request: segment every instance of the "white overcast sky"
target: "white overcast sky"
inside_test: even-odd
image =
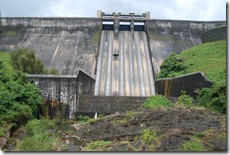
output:
[[[165,19],[188,20],[213,21],[214,20],[226,20],[226,0],[0,0],[0,9],[3,17],[97,17],[97,10],[101,10],[105,12],[114,12],[131,13],[129,12],[138,13],[143,13],[149,10],[151,19]]]

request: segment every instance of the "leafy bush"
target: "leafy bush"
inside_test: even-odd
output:
[[[174,53],[172,53],[163,63],[160,67],[161,71],[157,76],[159,78],[166,78],[178,76],[180,74],[177,72],[181,72],[185,70],[186,68],[186,66],[182,63],[180,59],[176,58],[176,54]]]
[[[105,147],[111,144],[111,142],[109,141],[105,141],[101,140],[99,141],[92,141],[89,143],[87,143],[85,148],[83,148],[83,151],[105,151]]]
[[[27,48],[18,48],[20,49],[16,49],[11,55],[12,65],[14,68],[14,69],[19,70],[26,73],[33,74],[41,74],[43,70],[44,66],[43,62],[41,60],[37,59],[36,60],[35,52],[34,50]]]
[[[147,108],[154,108],[164,106],[171,106],[174,104],[168,100],[168,99],[161,95],[158,95],[154,96],[148,97],[142,105],[142,107]]]
[[[27,123],[27,121],[36,116],[37,109],[37,105],[42,103],[42,99],[40,90],[33,85],[31,84],[26,82],[26,78],[25,74],[19,71],[15,71],[11,65],[10,62],[10,57],[9,53],[4,52],[0,52],[1,55],[0,60],[0,125],[4,125],[1,123],[4,122],[11,124],[14,124],[14,126],[19,126],[23,124]]]
[[[152,141],[156,140],[157,136],[156,132],[153,130],[149,129],[145,129],[142,134],[141,137],[144,142],[149,143]]]
[[[27,133],[26,137],[20,142],[18,143],[17,148],[20,151],[59,151],[60,149],[60,139],[54,134],[50,132],[50,129],[53,129],[55,124],[50,120],[44,119],[39,120],[35,119],[30,121],[29,121],[27,125],[25,126]]]
[[[11,62],[14,69],[19,70],[26,73],[31,74],[53,74],[58,75],[59,73],[59,71],[55,68],[51,67],[50,69],[45,69],[44,66],[43,62],[39,59],[37,59],[35,55],[35,51],[31,49],[27,48],[17,48],[11,55]]]
[[[91,117],[79,115],[78,117],[79,121],[87,122],[90,118]]]
[[[6,133],[5,128],[1,127],[0,128],[0,137],[2,137],[6,136]]]
[[[43,74],[48,74],[59,75],[59,71],[55,68],[51,67],[50,69],[44,69],[42,73]]]
[[[226,82],[223,81],[222,83],[214,85],[210,88],[205,88],[201,89],[198,93],[199,93],[198,97],[197,101],[198,100],[200,106],[204,106],[209,108],[220,113],[225,114],[226,112],[227,103],[226,90]]]
[[[142,132],[141,139],[143,140],[145,149],[147,151],[149,149],[153,149],[154,147],[154,143],[157,139],[157,135],[155,131],[150,129],[146,129]]]
[[[197,141],[187,141],[189,142],[184,142],[180,148],[179,147],[178,151],[208,151],[204,146],[203,144]]]
[[[177,104],[182,105],[189,106],[193,105],[193,98],[188,95],[186,95],[185,91],[182,91],[181,95],[178,99]]]

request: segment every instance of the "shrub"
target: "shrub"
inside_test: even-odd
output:
[[[27,48],[18,48],[20,49],[16,49],[11,55],[11,62],[14,69],[19,70],[26,73],[33,74],[41,74],[43,70],[44,66],[43,62],[41,60],[37,59],[36,60],[35,52],[34,50]]]
[[[168,100],[168,99],[161,95],[158,95],[154,96],[148,97],[142,105],[142,107],[147,108],[154,108],[164,106],[171,106],[174,104]]]
[[[19,151],[54,151],[59,149],[58,147],[59,139],[51,134],[47,132],[43,132],[45,133],[41,133],[34,135],[33,136],[24,138],[20,143],[18,147]]]
[[[0,128],[0,137],[5,137],[6,136],[6,132],[5,128],[1,127]]]
[[[202,143],[201,143],[197,141],[186,141],[188,142],[184,142],[180,148],[179,147],[178,151],[207,151],[207,150]]]
[[[79,115],[78,117],[79,121],[87,122],[90,118],[89,116],[85,116]]]
[[[150,143],[152,141],[156,140],[157,136],[156,132],[154,130],[148,129],[144,129],[146,130],[143,130],[141,137],[144,142],[146,143]]]
[[[142,139],[144,143],[144,147],[146,151],[149,149],[154,149],[154,143],[157,139],[157,135],[155,131],[150,129],[146,129],[144,130],[143,131],[141,136],[141,140]]]
[[[84,150],[82,151],[105,151],[106,147],[107,146],[111,144],[111,142],[109,141],[105,141],[101,140],[99,141],[92,141],[88,143],[86,143],[86,147],[82,149]]]
[[[198,101],[200,106],[204,106],[213,110],[220,113],[225,114],[226,112],[227,103],[226,90],[226,82],[223,82],[221,83],[213,85],[211,88],[205,88],[201,89],[198,93]]]
[[[30,121],[29,121],[27,125],[25,126],[26,130],[26,136],[22,141],[18,143],[17,148],[20,151],[55,151],[60,150],[60,139],[54,134],[50,132],[50,129],[53,129],[55,125],[51,120],[43,119],[39,120],[35,119]]]
[[[10,62],[10,58],[9,53],[3,52],[1,53],[0,62],[0,124],[1,126],[3,121],[16,126],[19,126],[27,123],[27,121],[36,116],[37,108],[38,104],[42,104],[42,99],[40,90],[33,85],[29,83],[26,82],[26,75],[23,73],[19,71],[15,71],[11,65]]]
[[[177,104],[182,105],[189,106],[193,105],[193,98],[188,95],[186,95],[185,91],[182,91],[181,95],[178,99]]]
[[[159,78],[165,78],[174,77],[179,75],[179,72],[185,71],[186,67],[177,57],[176,59],[176,55],[177,54],[173,53],[166,59],[165,59],[163,63],[160,67],[161,71],[157,76]]]

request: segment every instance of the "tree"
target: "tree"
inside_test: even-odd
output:
[[[31,49],[27,48],[18,48],[20,49],[16,49],[11,55],[11,59],[12,65],[14,68],[14,69],[19,70],[26,73],[31,74],[41,74],[43,72],[44,66],[43,62],[35,57],[35,51]]]
[[[27,48],[18,48],[20,49],[16,49],[11,55],[11,59],[12,65],[14,68],[14,69],[19,70],[26,73],[31,74],[53,74],[58,75],[59,73],[57,69],[52,67],[53,68],[47,69],[45,69],[44,66],[43,62],[39,59],[36,59],[35,52],[34,50]]]
[[[20,126],[21,124],[25,124],[29,120],[32,118],[36,117],[37,111],[37,106],[42,103],[41,91],[36,87],[32,84],[26,82],[26,75],[20,71],[14,70],[7,58],[2,54],[0,58],[0,126],[4,126],[4,122],[7,124],[13,124],[13,126]]]

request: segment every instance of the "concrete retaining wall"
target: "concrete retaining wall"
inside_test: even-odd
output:
[[[140,107],[144,102],[147,97],[125,97],[105,96],[79,96],[78,99],[76,108],[76,112],[75,116],[77,116],[81,114],[83,115],[87,115],[97,113],[109,114],[119,112],[123,112],[127,110],[131,110]]]
[[[211,87],[212,85],[212,84],[203,73],[199,72],[198,73],[188,74],[186,75],[173,78],[167,78],[155,81],[156,92],[161,95],[173,97],[178,97],[181,95],[181,91],[186,91],[186,95],[187,94],[193,97],[196,97],[196,93],[194,92],[198,89],[201,89],[205,87]]]
[[[208,31],[201,34],[201,39],[202,43],[211,42],[213,41],[224,40],[228,37],[227,36],[226,26],[221,26],[223,27],[219,27]]]

